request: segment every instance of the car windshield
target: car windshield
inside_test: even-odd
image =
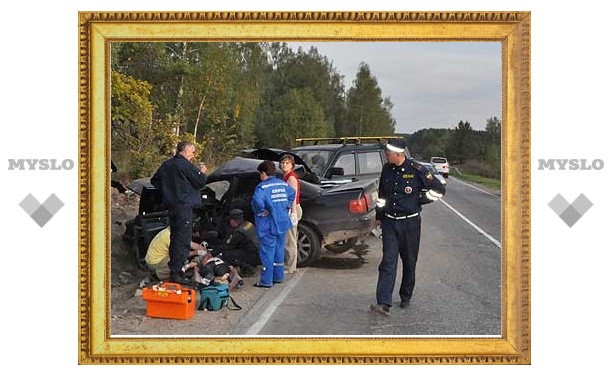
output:
[[[432,158],[432,162],[435,163],[445,163],[448,161],[444,158]]]
[[[322,176],[330,158],[332,154],[332,151],[322,150],[306,150],[302,151],[292,151],[302,159],[313,172],[317,174],[317,176]]]

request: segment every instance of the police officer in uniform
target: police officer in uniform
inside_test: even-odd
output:
[[[201,208],[201,190],[207,182],[207,167],[201,164],[199,170],[191,163],[195,155],[195,146],[192,142],[183,141],[178,143],[176,155],[163,163],[151,179],[151,183],[160,191],[165,205],[169,211],[170,243],[169,252],[170,258],[168,265],[170,272],[169,281],[188,285],[190,281],[184,276],[183,265],[189,254],[192,231],[193,208]]]
[[[253,194],[251,204],[255,217],[255,222],[260,243],[259,253],[262,264],[262,270],[259,282],[255,283],[255,287],[269,288],[275,283],[281,283],[284,279],[284,260],[285,234],[292,226],[289,214],[296,194],[295,190],[286,182],[275,176],[276,168],[272,161],[266,160],[257,167],[261,181],[257,186]]]
[[[421,228],[421,205],[441,198],[445,192],[445,186],[427,170],[417,162],[407,157],[405,150],[406,144],[403,139],[389,140],[385,153],[388,162],[383,166],[379,183],[377,207],[376,212],[376,226],[380,225],[382,230],[383,257],[379,267],[379,273],[376,292],[377,304],[369,306],[372,311],[385,315],[389,315],[396,278],[398,255],[402,261],[402,279],[400,288],[401,308],[407,307],[412,297],[415,281],[415,272],[419,249]]]

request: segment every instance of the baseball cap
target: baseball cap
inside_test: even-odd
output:
[[[238,209],[231,209],[229,213],[229,218],[232,219],[239,219],[239,220],[243,219],[244,213],[242,210]]]

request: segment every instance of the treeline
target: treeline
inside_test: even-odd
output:
[[[419,159],[428,160],[433,156],[444,156],[452,165],[483,176],[497,179],[501,178],[501,121],[496,117],[492,117],[486,120],[486,127],[484,131],[473,130],[468,121],[460,121],[454,129],[422,129],[405,137],[412,155]]]
[[[198,157],[212,166],[231,158],[242,148],[268,146],[283,148],[292,148],[296,137],[315,137],[389,135],[395,132],[395,121],[391,115],[392,103],[389,97],[384,97],[375,77],[366,63],[361,63],[350,88],[344,88],[343,78],[328,59],[313,48],[307,52],[300,49],[294,51],[285,43],[118,42],[111,43],[111,144],[112,158],[122,170],[134,178],[149,175],[170,155],[177,141],[186,139],[194,141],[202,155]]]

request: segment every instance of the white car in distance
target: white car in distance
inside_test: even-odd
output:
[[[431,161],[430,159],[431,164],[435,167],[438,172],[443,175],[444,178],[448,178],[450,170],[450,168],[447,159],[444,157],[431,157]]]

